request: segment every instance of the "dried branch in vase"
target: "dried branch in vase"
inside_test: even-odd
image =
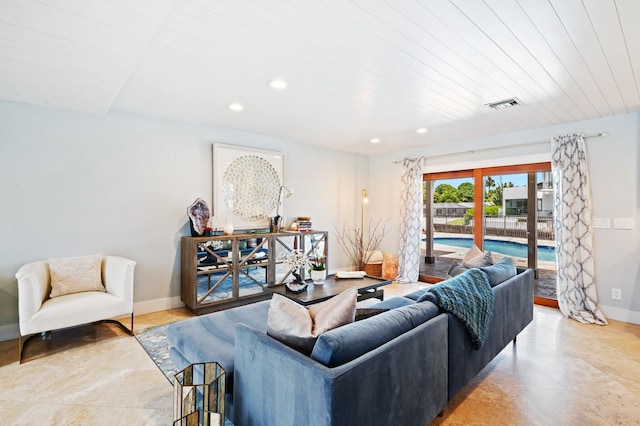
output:
[[[378,250],[383,239],[388,231],[387,226],[388,220],[383,223],[380,219],[372,226],[372,220],[369,221],[367,239],[363,233],[363,230],[359,228],[353,229],[348,229],[343,225],[342,229],[339,229],[334,225],[338,243],[354,266],[355,264],[358,270],[364,270],[365,265],[367,264],[374,252]]]

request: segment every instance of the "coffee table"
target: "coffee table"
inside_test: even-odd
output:
[[[287,291],[284,284],[268,287],[269,290],[275,293],[280,294],[305,306],[321,302],[327,300],[336,295],[350,288],[355,287],[358,289],[358,301],[374,297],[383,299],[383,290],[378,288],[392,283],[391,281],[383,278],[368,276],[362,278],[348,279],[344,279],[336,278],[335,275],[329,275],[322,285],[313,284],[311,280],[307,280],[308,284],[307,289],[301,293],[295,294]]]

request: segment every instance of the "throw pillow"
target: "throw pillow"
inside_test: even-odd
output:
[[[468,268],[458,261],[454,261],[451,265],[447,273],[446,278],[449,279],[458,275],[464,272],[470,268]]]
[[[97,291],[106,292],[105,288],[102,283],[101,274],[102,255],[92,255],[88,256],[57,258],[48,258],[51,281],[51,289],[50,298],[54,298],[63,295],[91,291]]]
[[[505,257],[493,265],[479,268],[487,274],[489,281],[490,285],[493,287],[515,276],[517,272],[515,265],[512,259],[507,257]]]
[[[490,252],[483,252],[474,244],[465,257],[462,263],[465,267],[470,268],[486,266],[489,266],[493,264],[493,260]]]
[[[267,322],[267,334],[274,338],[306,355],[310,354],[318,336],[329,330],[354,321],[356,307],[357,289],[351,288],[328,300],[312,306],[308,309],[301,305],[279,294],[274,294],[270,304]]]

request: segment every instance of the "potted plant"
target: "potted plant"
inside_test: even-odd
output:
[[[327,274],[326,265],[326,258],[322,255],[321,255],[314,249],[313,253],[313,257],[310,257],[309,260],[310,267],[308,271],[312,280],[314,284],[318,285],[322,284],[326,278]]]

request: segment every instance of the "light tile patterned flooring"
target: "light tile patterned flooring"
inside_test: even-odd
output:
[[[563,317],[556,309],[536,306],[534,310],[534,321],[520,334],[516,345],[509,344],[446,408],[443,417],[435,418],[433,425],[631,425],[640,424],[640,326],[614,321],[605,327],[581,324]],[[0,342],[0,424],[9,425],[170,425],[172,413],[172,388],[136,340],[110,324],[71,329],[56,333],[53,339],[31,342],[26,351],[27,361],[21,365],[17,362],[17,340]],[[184,308],[136,316],[136,331],[191,316]],[[393,284],[385,288],[386,297],[407,293],[425,285],[421,284],[407,285]]]

